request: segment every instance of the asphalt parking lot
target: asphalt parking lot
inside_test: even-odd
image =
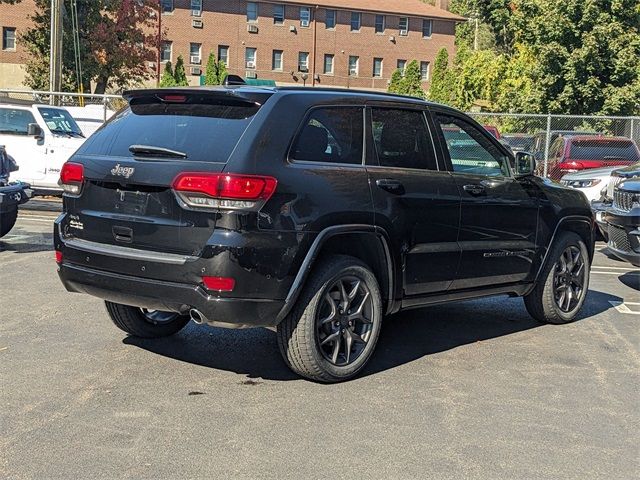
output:
[[[0,241],[0,476],[4,478],[350,478],[402,478],[627,479],[640,478],[640,270],[606,256],[604,244],[598,244],[587,302],[578,322],[563,326],[540,325],[528,316],[520,299],[494,298],[409,311],[388,319],[372,362],[359,378],[340,385],[319,385],[297,378],[283,365],[272,330],[226,330],[192,325],[173,338],[150,342],[128,337],[111,324],[100,300],[65,292],[57,278],[50,232],[57,204],[34,200],[30,210],[23,210],[14,232]]]

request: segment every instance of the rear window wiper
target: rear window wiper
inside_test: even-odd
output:
[[[129,151],[134,154],[139,154],[151,156],[171,157],[176,158],[187,158],[187,154],[183,152],[161,147],[145,145],[129,145]]]

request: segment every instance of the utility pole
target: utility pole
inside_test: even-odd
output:
[[[49,92],[57,92],[61,91],[62,85],[62,48],[63,42],[62,11],[62,0],[51,0],[50,51],[50,65]],[[53,105],[57,103],[57,98],[50,94],[50,104]]]

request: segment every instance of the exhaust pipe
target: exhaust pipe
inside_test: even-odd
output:
[[[193,322],[200,325],[205,323],[208,321],[206,317],[199,311],[196,309],[191,308],[189,312],[190,317]]]

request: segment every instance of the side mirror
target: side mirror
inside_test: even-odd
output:
[[[536,162],[535,158],[531,153],[527,152],[516,152],[515,157],[515,175],[518,177],[523,177],[527,176],[534,175],[535,170],[536,166]]]
[[[36,123],[29,123],[28,126],[28,130],[27,132],[28,136],[36,137],[38,138],[42,138],[43,136],[43,131],[41,127]]]

